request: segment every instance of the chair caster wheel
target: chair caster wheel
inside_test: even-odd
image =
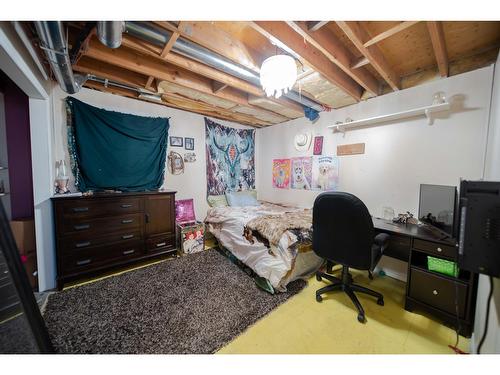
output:
[[[316,274],[316,280],[318,281],[322,281],[322,277],[320,275]]]
[[[383,306],[384,306],[384,300],[382,299],[378,299],[377,302],[378,305]]]
[[[365,316],[361,314],[360,315],[359,313],[357,318],[360,323],[365,323]]]
[[[322,302],[323,299],[322,298],[320,295],[316,295],[316,301],[318,302]]]

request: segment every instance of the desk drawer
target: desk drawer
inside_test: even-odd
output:
[[[455,296],[457,296],[459,316],[463,319],[465,315],[465,311],[468,286],[462,283],[453,281],[444,277],[412,267],[411,269],[409,295],[411,297],[422,302],[451,314],[456,315],[455,302]]]
[[[435,255],[440,256],[448,257],[453,259],[456,258],[457,253],[457,249],[453,246],[445,245],[433,242],[418,239],[414,239],[413,246],[415,249],[422,250]]]
[[[142,213],[138,213],[134,214],[122,215],[95,219],[89,218],[70,218],[63,221],[62,226],[61,235],[85,234],[90,237],[97,235],[106,234],[119,231],[123,231],[138,230],[142,227],[144,218]]]

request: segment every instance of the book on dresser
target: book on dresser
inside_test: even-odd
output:
[[[52,199],[53,205],[56,235],[57,281],[58,289],[62,289],[65,283],[98,274],[119,266],[168,254],[176,254],[175,227],[175,191],[156,191],[154,192],[126,193],[106,193],[83,196],[59,197]]]

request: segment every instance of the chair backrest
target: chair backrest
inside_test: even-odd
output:
[[[352,194],[343,192],[326,192],[319,195],[314,202],[313,211],[313,249],[316,254],[328,260],[358,269],[370,269],[374,236],[374,229],[372,219],[366,206],[361,200]]]

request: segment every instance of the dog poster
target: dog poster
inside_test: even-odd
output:
[[[312,164],[312,189],[325,191],[326,190],[336,190],[338,185],[339,177],[339,161],[338,157],[324,156],[314,156]]]
[[[272,183],[274,188],[285,189],[289,189],[290,185],[290,177],[291,159],[273,159]]]
[[[312,157],[299,157],[291,159],[291,189],[311,190],[312,182]]]

